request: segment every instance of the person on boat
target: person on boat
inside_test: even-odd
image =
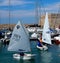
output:
[[[19,56],[24,56],[24,53],[22,52],[18,53],[21,55]]]
[[[37,47],[41,50],[48,50],[48,48],[45,43],[41,43],[43,42],[42,39],[42,34],[40,34],[40,38],[38,38],[38,42]]]
[[[38,38],[38,46],[40,47],[44,46],[42,44],[42,34],[40,34],[40,38]]]

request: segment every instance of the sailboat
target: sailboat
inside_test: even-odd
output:
[[[18,59],[22,59],[27,60],[33,58],[31,57],[35,55],[31,54],[27,54],[26,52],[31,52],[30,44],[28,35],[27,34],[26,30],[20,21],[19,21],[15,27],[12,34],[10,41],[9,48],[8,46],[8,51],[14,51],[18,53],[14,54],[13,53],[13,58]],[[24,56],[20,56],[22,55],[18,54],[23,52],[24,54]]]
[[[51,35],[49,27],[48,14],[49,13],[46,13],[44,26],[43,28],[42,37],[42,41],[47,44],[52,44],[51,41]],[[39,47],[37,45],[37,49],[38,48],[41,50],[44,50],[42,49],[47,50],[49,48],[45,45],[42,46],[44,47]]]

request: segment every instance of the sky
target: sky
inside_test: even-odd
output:
[[[19,20],[22,21],[23,24],[38,24],[40,19],[40,16],[45,13],[47,12],[50,13],[58,13],[60,9],[59,7],[60,5],[60,0],[0,0],[0,24],[16,24]]]

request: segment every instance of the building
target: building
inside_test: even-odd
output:
[[[8,30],[9,28],[13,29],[15,25],[16,24],[0,24],[0,29],[6,28],[5,29],[7,28]]]
[[[51,28],[55,28],[60,26],[60,14],[48,14],[49,23]],[[40,24],[42,28],[43,27],[45,19],[45,15],[42,15],[40,20]]]

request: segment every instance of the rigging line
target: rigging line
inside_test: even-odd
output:
[[[40,1],[38,1],[38,25],[41,25],[41,3],[43,2],[41,0]],[[40,2],[40,3],[39,3]],[[40,4],[40,5],[39,5]]]
[[[38,7],[39,3],[38,5],[38,0],[36,0],[35,3],[35,12],[36,24],[39,19],[38,18]]]
[[[44,5],[43,1],[41,0],[41,4],[43,4],[42,6],[43,8],[44,13],[46,13],[45,5]]]
[[[9,1],[9,29],[10,27],[10,0]]]
[[[41,6],[40,11],[40,25],[42,29],[42,15],[46,14],[46,12],[44,4],[42,0],[40,0],[40,5],[41,3],[40,8]]]

